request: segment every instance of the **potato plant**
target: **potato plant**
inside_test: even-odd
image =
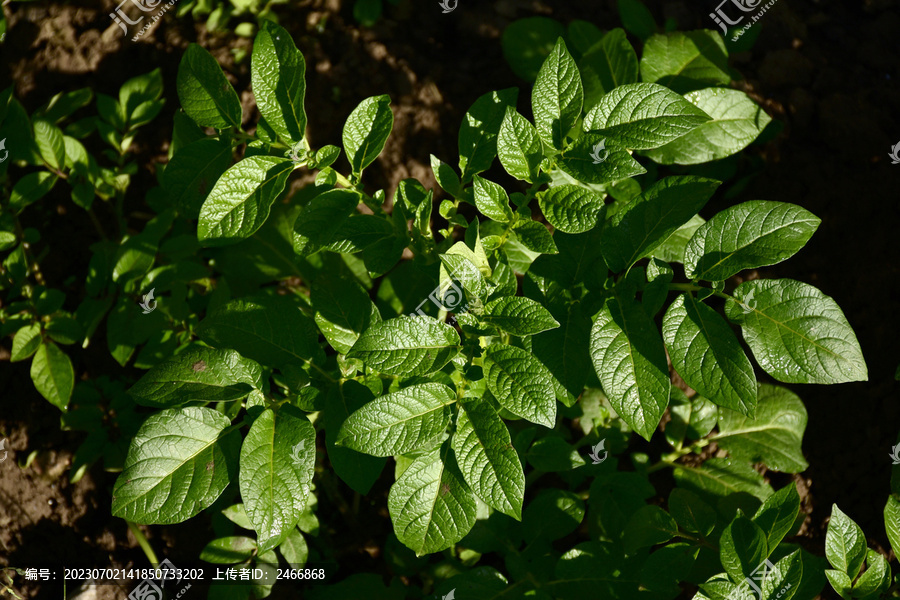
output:
[[[490,90],[471,105],[459,130],[459,161],[430,156],[434,175],[445,195],[434,215],[434,192],[415,179],[402,180],[396,190],[367,190],[364,175],[388,142],[394,121],[388,95],[365,98],[345,120],[341,144],[312,148],[306,138],[306,61],[285,29],[263,20],[251,54],[251,89],[261,116],[254,132],[244,132],[245,116],[238,95],[211,54],[191,44],[180,63],[171,155],[147,201],[157,213],[139,233],[97,248],[86,298],[101,307],[73,320],[83,326],[107,316],[107,343],[116,361],[150,369],[126,391],[106,381],[102,395],[144,407],[112,493],[112,515],[137,524],[178,524],[208,509],[223,512],[242,532],[210,541],[200,558],[215,564],[264,566],[328,562],[329,548],[316,544],[320,483],[340,481],[356,494],[368,494],[392,457],[393,479],[386,505],[397,541],[391,570],[427,585],[410,596],[374,575],[360,574],[310,590],[310,598],[341,592],[390,597],[527,598],[677,598],[686,588],[707,599],[739,597],[753,581],[764,598],[813,600],[828,580],[843,594],[879,598],[891,571],[873,555],[857,584],[866,546],[838,510],[829,529],[828,570],[822,559],[784,540],[797,532],[804,519],[794,484],[775,490],[752,464],[762,463],[773,472],[799,473],[808,467],[800,447],[808,416],[801,400],[788,389],[757,379],[760,372],[777,382],[827,384],[866,380],[867,368],[853,331],[834,299],[807,283],[788,279],[734,279],[746,270],[775,265],[799,252],[819,227],[819,218],[791,203],[756,199],[713,212],[721,181],[687,171],[656,178],[660,165],[695,165],[735,155],[756,139],[771,120],[745,93],[728,88],[727,53],[718,32],[649,34],[640,61],[621,29],[602,35],[579,65],[561,38],[536,72],[528,118],[518,109],[519,89]],[[57,338],[35,287],[18,317],[13,358],[48,350]],[[72,398],[72,376],[41,362],[36,387],[64,412]],[[4,273],[20,279],[28,275],[24,237],[12,227]],[[213,589],[210,597],[266,597],[270,584]],[[630,446],[631,433],[667,447],[657,462]],[[662,497],[653,485],[661,469],[671,469],[676,487]],[[69,144],[54,155],[34,136],[45,162],[67,160]],[[88,391],[63,420],[91,413]],[[315,172],[315,182],[292,192],[292,177]],[[548,473],[568,487],[532,487]],[[719,453],[700,462],[679,460],[714,447]],[[429,569],[426,555],[443,554],[442,569]],[[689,389],[672,385],[674,371]],[[849,536],[852,549],[834,550]],[[888,527],[900,528],[895,509]]]

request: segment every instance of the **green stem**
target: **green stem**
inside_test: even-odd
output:
[[[158,559],[149,542],[147,539],[137,526],[137,525],[127,520],[126,522],[129,528],[137,540],[145,555],[153,566],[157,566],[160,564]]]
[[[673,461],[663,459],[647,468],[646,472],[649,474],[668,466],[673,468],[678,465]]]
[[[690,292],[693,291],[698,291],[706,288],[689,283],[669,283],[669,290],[686,291]]]

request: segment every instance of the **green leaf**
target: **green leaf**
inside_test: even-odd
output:
[[[784,388],[764,384],[760,385],[755,420],[737,412],[723,408],[719,410],[719,433],[715,438],[718,445],[736,457],[755,462],[763,462],[771,469],[784,472],[797,473],[804,471],[808,466],[801,449],[802,438],[807,422],[807,412],[802,402],[795,394]]]
[[[55,170],[59,170],[65,167],[65,160],[66,156],[64,139],[62,131],[54,125],[44,120],[37,119],[33,122],[34,136],[34,141],[44,161]]]
[[[525,485],[524,472],[518,456],[512,445],[509,432],[504,422],[488,402],[480,400],[464,402],[457,418],[456,430],[452,438],[452,446],[465,481],[482,500],[492,507],[521,521]]]
[[[710,119],[709,115],[672,91],[660,85],[649,83],[634,83],[620,86],[603,96],[584,118],[584,131],[597,131],[610,137],[626,148],[644,150],[661,146],[681,137]]]
[[[279,551],[289,565],[299,568],[306,564],[309,556],[309,549],[302,533],[298,529],[293,529],[288,535],[278,548]]]
[[[765,500],[752,519],[765,534],[768,548],[774,550],[792,528],[800,511],[800,498],[795,484],[792,482]]]
[[[673,386],[670,401],[670,420],[665,429],[666,439],[674,446],[685,440],[696,441],[708,435],[717,422],[718,412],[718,407],[700,394],[695,394],[689,400],[679,388]]]
[[[678,534],[677,524],[672,516],[658,506],[648,505],[643,507],[633,514],[626,525],[624,536],[626,553],[633,554],[636,550],[668,541]]]
[[[512,177],[532,183],[536,180],[540,163],[543,159],[543,152],[542,143],[537,131],[531,123],[510,106],[507,109],[498,134],[497,142],[498,156],[503,167]]]
[[[739,412],[752,418],[755,411],[757,399],[757,384],[753,367],[728,324],[716,311],[699,301],[691,293],[685,293],[677,298],[669,307],[663,320],[662,333],[674,369],[689,386],[720,406]]]
[[[613,407],[622,419],[636,432],[647,440],[651,438],[668,404],[670,392],[670,382],[664,345],[654,324],[634,299],[611,298],[597,316],[591,331],[590,350],[594,368]]]
[[[270,20],[262,19],[259,31],[254,40],[251,61],[251,82],[257,106],[266,122],[285,141],[297,142],[304,139],[307,120],[304,104],[306,86],[305,79],[306,64],[303,55],[296,47],[289,33],[284,29]]]
[[[750,519],[739,515],[724,529],[720,542],[720,560],[725,570],[734,582],[740,582],[751,575],[769,555],[765,535],[761,528]]]
[[[522,535],[527,545],[537,540],[548,542],[561,538],[575,531],[581,523],[585,514],[584,503],[576,494],[563,490],[549,489],[543,491],[529,503],[525,510],[523,520]]]
[[[480,212],[492,220],[504,223],[509,222],[513,217],[513,212],[509,204],[509,197],[505,190],[499,185],[490,181],[484,179],[476,175],[473,180],[474,182],[474,199],[476,206]]]
[[[249,559],[257,548],[257,541],[251,538],[242,536],[229,536],[212,540],[203,548],[200,554],[200,560],[215,564],[235,564]]]
[[[561,437],[556,435],[550,435],[536,441],[527,452],[527,460],[537,470],[548,472],[555,472],[568,471],[586,465],[585,461],[578,453],[573,446]]]
[[[151,414],[143,423],[132,441],[122,472],[117,479],[112,494],[112,515],[140,524],[173,524],[187,520],[212,504],[237,474],[240,436],[237,430],[228,429],[230,420],[211,408],[187,407],[178,409],[168,409]]]
[[[678,139],[643,153],[659,164],[674,164],[689,165],[705,163],[731,156],[744,149],[759,136],[771,120],[767,113],[750,99],[745,92],[724,88],[709,88],[685,94],[685,99],[713,118]]]
[[[841,571],[835,570],[826,570],[825,574],[830,584],[840,597],[846,600],[849,600],[853,583],[851,579],[846,574]]]
[[[590,541],[580,543],[564,554],[556,564],[553,581],[549,582],[555,598],[628,598],[639,597],[637,572],[632,571],[623,573],[623,554],[620,546],[609,542]],[[531,598],[523,594],[522,598]]]
[[[887,590],[890,585],[891,577],[891,571],[886,559],[876,551],[870,549],[867,550],[866,569],[856,582],[852,592],[854,597],[871,598],[873,594],[877,597]]]
[[[462,172],[461,182],[468,183],[473,175],[489,169],[497,155],[497,136],[508,107],[515,107],[519,88],[508,88],[504,90],[490,92],[478,98],[467,112],[459,130],[459,140],[458,144],[460,159],[459,167]]]
[[[560,251],[558,255],[547,255],[539,257],[528,269],[525,280],[527,285],[531,280],[543,280],[541,294],[549,299],[556,291],[561,292],[583,282],[588,289],[598,289],[607,278],[608,269],[600,253],[600,242],[604,227],[598,227],[581,234],[566,234],[558,231],[553,237]],[[529,286],[525,285],[523,289],[528,290]]]
[[[623,24],[626,29],[641,40],[646,41],[648,37],[654,34],[657,28],[655,21],[650,11],[638,0],[618,0],[618,9]]]
[[[537,130],[545,145],[562,151],[567,134],[575,125],[581,115],[583,102],[583,88],[580,73],[561,36],[552,51],[543,64],[537,76],[532,92],[532,108]]]
[[[578,65],[584,85],[584,110],[588,113],[603,95],[622,85],[639,82],[639,63],[634,49],[628,41],[624,29],[616,28],[607,32],[600,41],[587,50],[579,60]]]
[[[662,307],[669,294],[669,286],[674,276],[674,271],[670,265],[654,257],[649,260],[646,269],[646,273],[647,283],[642,292],[642,305],[649,316],[655,316]]]
[[[733,292],[734,297],[743,299],[743,306],[730,299],[726,304],[726,313],[729,319],[741,325],[744,338],[760,366],[779,381],[787,383],[838,383],[867,380],[867,368],[855,334],[835,301],[811,285],[787,279],[774,280],[756,280],[743,283]]]
[[[238,400],[247,396],[254,387],[261,388],[262,370],[258,364],[243,357],[233,350],[220,350],[203,347],[196,347],[164,360],[155,366],[128,390],[135,402],[141,405],[159,408],[177,408],[191,401],[218,402]]]
[[[5,251],[9,250],[15,246],[17,242],[17,238],[15,234],[11,232],[0,231],[0,251]]]
[[[502,48],[504,56],[515,74],[528,82],[533,82],[546,58],[553,50],[558,39],[565,35],[565,28],[556,20],[541,16],[515,20],[506,27],[502,36]]]
[[[728,70],[728,57],[723,40],[717,32],[706,30],[697,30],[686,32],[673,32],[662,35],[652,35],[644,45],[640,68],[643,82],[662,84],[680,94],[712,86],[729,84],[731,80]]]
[[[335,442],[343,425],[349,416],[374,399],[373,392],[356,380],[345,380],[339,385],[333,387],[329,395],[324,420],[326,435],[326,446],[328,458],[337,475],[355,491],[362,495],[367,495],[373,485],[380,475],[386,463],[386,459],[368,455],[343,446],[336,446]]]
[[[743,492],[751,495],[762,501],[772,495],[773,491],[761,475],[748,464],[742,461],[738,462],[730,458],[713,458],[707,460],[698,468],[680,465],[673,470],[674,477],[679,486],[687,489],[703,497],[708,496],[723,497],[734,493]]]
[[[465,483],[448,446],[446,444],[416,458],[391,487],[387,504],[397,538],[419,556],[444,550],[461,540],[472,528],[476,519],[476,497]]]
[[[668,508],[673,518],[684,531],[691,533],[697,533],[704,537],[710,534],[714,528],[717,520],[715,510],[696,495],[689,491],[679,488],[674,488],[669,497]]]
[[[777,562],[774,568],[769,569],[768,575],[762,582],[762,597],[766,600],[789,600],[801,593],[800,587],[803,579],[803,565],[800,548]],[[764,566],[759,568],[754,577],[759,578],[765,570]]]
[[[367,294],[356,282],[346,278],[336,276],[316,279],[312,284],[310,296],[313,306],[318,312],[315,316],[316,323],[331,345],[342,354],[346,354],[373,319],[380,320],[380,315]]]
[[[430,157],[431,168],[437,182],[445,191],[455,198],[462,196],[462,187],[459,177],[451,166],[432,154]]]
[[[430,317],[405,315],[396,318],[374,323],[364,332],[348,354],[348,358],[359,358],[370,368],[380,373],[409,376],[424,375],[441,369],[459,350],[460,337],[453,327]]]
[[[851,581],[855,580],[863,564],[866,554],[866,538],[861,529],[854,521],[839,509],[837,505],[833,503],[831,516],[827,527],[825,545],[825,554],[830,564],[836,569],[848,575]]]
[[[16,362],[24,360],[32,356],[38,349],[42,342],[41,331],[41,327],[39,323],[33,323],[21,327],[16,333],[13,339],[10,362]]]
[[[318,149],[315,154],[315,158],[313,162],[315,168],[323,170],[332,165],[340,155],[341,151],[339,147],[332,145],[327,145]]]
[[[303,256],[316,252],[324,246],[330,245],[339,229],[354,211],[361,199],[357,192],[345,189],[332,189],[317,196],[307,205],[300,210],[296,218],[293,228],[293,247],[295,252]]]
[[[574,49],[574,56],[582,55],[601,40],[603,33],[598,27],[593,24],[583,20],[577,19],[570,22],[567,31],[566,38]]]
[[[246,529],[254,529],[247,516],[242,503],[235,504],[221,511],[224,516],[240,527]]]
[[[125,240],[118,248],[112,272],[112,281],[126,280],[145,275],[151,268],[155,259],[157,248],[156,244],[141,233]]]
[[[392,268],[400,259],[407,240],[397,235],[392,223],[380,216],[364,215],[353,215],[343,221],[331,240],[328,249],[336,252],[359,253],[369,271],[373,273],[383,274]]]
[[[163,81],[161,69],[157,68],[150,72],[131,78],[122,85],[119,91],[119,103],[128,117],[132,120],[147,103],[159,99],[163,92]]]
[[[502,297],[492,301],[485,306],[483,315],[479,317],[482,321],[494,325],[502,330],[517,336],[528,336],[559,327],[559,323],[554,319],[550,312],[539,303],[524,297]]]
[[[890,544],[892,549],[896,549],[900,549],[900,501],[893,495],[889,497],[884,509],[884,515],[885,527]]]
[[[748,201],[723,210],[698,228],[686,246],[684,260],[686,273],[690,278],[711,281],[723,281],[745,269],[750,269],[776,264],[796,254],[809,240],[822,221],[802,208],[792,204],[767,201]]]
[[[688,242],[695,232],[705,221],[701,216],[695,215],[686,223],[680,227],[667,238],[667,240],[653,250],[651,254],[656,257],[668,263],[677,262],[682,263],[684,258],[685,250]]]
[[[517,240],[529,250],[543,254],[557,254],[558,250],[553,240],[553,237],[544,225],[536,221],[527,219],[518,221],[515,225],[513,229],[515,233]]]
[[[488,388],[504,409],[531,422],[551,428],[556,424],[556,399],[553,392],[552,377],[548,370],[532,355],[520,348],[494,343],[485,349],[482,361]]]
[[[202,138],[183,147],[172,157],[163,174],[162,184],[171,201],[186,218],[194,219],[199,216],[201,207],[215,184],[231,164],[232,150],[230,145],[214,138]]]
[[[335,444],[374,456],[384,457],[405,454],[418,450],[429,450],[440,443],[450,422],[451,414],[450,406],[456,402],[456,394],[447,386],[437,383],[428,383],[406,387],[393,393],[382,396],[367,404],[349,416],[341,426]]]
[[[35,387],[40,394],[52,404],[64,412],[72,394],[74,387],[74,370],[70,359],[57,345],[49,341],[40,343],[31,365],[30,374]]]
[[[240,128],[242,121],[242,111],[239,99],[234,89],[228,81],[218,63],[207,50],[196,44],[191,43],[180,61],[176,82],[178,95],[183,109],[192,120],[202,127],[212,127],[218,129],[234,127]]]
[[[9,207],[11,210],[16,212],[20,211],[29,205],[39,200],[52,190],[56,182],[59,178],[51,173],[46,171],[38,171],[26,175],[19,179],[14,185],[10,194]]]
[[[288,177],[294,166],[291,160],[261,155],[246,157],[227,170],[218,180],[200,210],[198,228],[198,239],[204,246],[220,246],[236,243],[251,236],[263,225],[276,198],[283,190]]]
[[[256,532],[261,553],[278,546],[294,529],[306,507],[314,471],[316,452],[316,431],[305,415],[291,405],[281,406],[277,414],[271,409],[265,409],[254,421],[241,447],[239,486],[246,513]]]
[[[673,176],[662,179],[643,192],[640,196],[611,218],[601,242],[601,247],[605,259],[611,270],[621,272],[640,258],[649,254],[703,207],[721,183],[715,180],[692,176]]]
[[[57,94],[46,104],[33,113],[34,118],[41,118],[51,123],[55,123],[64,118],[69,116],[77,110],[87,105],[93,98],[93,91],[89,88],[82,88],[69,92],[61,92]],[[3,105],[2,112],[5,113],[7,109],[6,102],[7,99],[0,100]]]
[[[561,322],[559,326],[535,336],[532,340],[532,349],[534,354],[559,382],[564,392],[570,395],[573,400],[582,394],[591,368],[590,341],[591,319],[583,313],[582,303],[572,303],[564,313],[560,311]]]
[[[197,328],[197,335],[205,342],[215,347],[235,349],[242,355],[263,365],[277,367],[311,361],[319,350],[317,343],[318,336],[314,324],[291,300],[281,297],[259,296],[233,300],[212,310]]]
[[[604,212],[604,197],[600,194],[576,185],[561,185],[538,193],[537,196],[541,210],[548,222],[560,231],[573,234],[586,232],[594,228],[602,219]]]
[[[488,285],[482,273],[469,257],[469,253],[460,251],[459,247],[453,247],[447,253],[439,255],[441,262],[439,282],[439,297],[442,305],[459,313],[464,311],[466,307],[459,307],[453,299],[463,300],[454,282],[458,282],[462,285],[471,304],[478,307],[488,295]]]
[[[393,116],[390,106],[390,97],[385,95],[364,99],[352,112],[344,125],[342,137],[344,149],[350,162],[354,174],[359,174],[369,165],[373,162],[382,151],[393,126]]]
[[[568,149],[557,158],[559,168],[577,181],[587,184],[601,184],[623,180],[646,173],[645,169],[638,163],[624,147],[614,140],[607,140],[607,135],[595,132],[583,133]],[[606,157],[598,162],[595,156]]]

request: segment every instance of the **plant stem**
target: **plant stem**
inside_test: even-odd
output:
[[[669,283],[669,290],[688,291],[698,291],[706,288],[689,283]]]
[[[127,520],[126,522],[129,528],[135,537],[150,563],[155,566],[159,565],[159,561],[148,540],[140,530],[137,525]]]

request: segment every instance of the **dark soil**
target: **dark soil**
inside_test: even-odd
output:
[[[803,447],[810,465],[799,481],[809,516],[802,531],[804,547],[823,555],[825,527],[834,502],[861,525],[871,546],[888,550],[882,515],[891,473],[888,455],[900,429],[900,405],[894,371],[900,361],[900,294],[898,290],[900,166],[891,165],[887,152],[900,138],[900,13],[897,0],[837,1],[781,0],[761,20],[762,33],[752,52],[733,56],[732,63],[746,79],[736,85],[752,94],[785,128],[776,138],[750,152],[765,163],[746,188],[719,205],[758,198],[799,204],[823,219],[811,243],[789,262],[759,271],[759,276],[795,278],[816,285],[839,303],[858,336],[869,367],[869,382],[834,386],[790,386],[804,401],[810,416]],[[390,94],[395,117],[394,131],[381,158],[366,172],[372,189],[392,189],[401,178],[415,177],[436,188],[429,166],[430,153],[449,161],[455,156],[458,126],[467,107],[486,90],[526,85],[513,75],[503,59],[498,37],[510,20],[543,13],[565,23],[580,17],[606,29],[619,25],[614,1],[559,2],[511,0],[460,3],[459,10],[444,16],[434,2],[402,2],[371,29],[359,28],[352,19],[351,1],[301,0],[278,12],[307,59],[309,134],[313,147],[339,142],[343,121],[360,100],[371,95]],[[145,566],[146,559],[122,520],[109,517],[110,491],[116,476],[95,465],[78,484],[69,484],[67,467],[83,436],[59,430],[59,413],[33,391],[27,363],[9,364],[9,337],[0,345],[0,437],[8,437],[9,459],[0,464],[0,566]],[[137,43],[125,38],[108,17],[115,3],[6,4],[10,27],[3,47],[2,88],[12,83],[29,113],[58,92],[85,86],[113,96],[127,78],[160,66],[170,101],[154,124],[137,137],[138,172],[130,191],[131,226],[140,226],[144,192],[154,185],[154,163],[165,161],[175,105],[175,78],[180,57],[189,42],[200,42],[221,62],[238,90],[250,90],[248,61],[236,65],[229,48],[250,48],[250,41],[227,34],[207,34],[203,25],[169,15]],[[327,534],[345,560],[343,573],[383,570],[382,542],[391,529],[383,508],[392,470],[389,466],[362,508],[359,522],[345,522],[343,510],[320,503],[320,518],[337,529]],[[86,274],[93,229],[81,212],[66,214],[66,195],[58,194],[59,214],[40,226],[43,235],[67,251],[46,264],[45,278],[60,289],[68,276]],[[182,525],[142,528],[159,555],[179,564],[192,564],[209,535],[209,519],[201,516]],[[658,21],[673,15],[682,29],[712,28],[706,4],[647,1]],[[85,379],[122,371],[105,350],[103,331],[76,371]],[[27,597],[50,597],[35,583],[17,589]],[[256,122],[250,94],[244,91],[245,120]],[[106,586],[95,598],[124,597],[124,590]],[[30,468],[16,468],[33,450],[39,455]],[[528,115],[528,93],[521,93],[520,110]],[[272,597],[289,597],[285,585]],[[81,297],[74,296],[66,305],[73,310]],[[329,17],[321,34],[314,26]],[[74,294],[82,286],[69,282]]]

